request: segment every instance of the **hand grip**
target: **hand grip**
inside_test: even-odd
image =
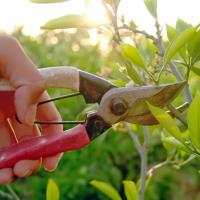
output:
[[[36,160],[41,158],[42,157],[46,157],[54,155],[58,153],[63,152],[79,149],[90,143],[90,139],[89,138],[86,130],[84,126],[83,125],[79,125],[63,133],[59,133],[40,136],[34,137],[12,145],[8,147],[6,147],[0,150],[0,169],[13,167],[18,161],[23,160]]]
[[[51,67],[47,68],[44,68],[38,69],[41,75],[45,81],[46,88],[52,87],[59,88],[64,88],[73,89],[79,91],[79,86],[80,82],[79,71],[77,68],[73,67]],[[15,89],[6,81],[2,79],[0,79],[0,118],[1,120],[1,115],[5,118],[15,115],[15,111],[14,100]]]
[[[42,68],[38,69],[45,82],[46,88],[46,89],[51,87],[56,88],[62,88],[73,89],[79,91],[80,79],[79,75],[79,71],[77,68],[69,66],[57,66],[59,67],[54,67]],[[0,79],[0,91],[7,91],[14,90],[14,89],[6,80],[2,79]]]

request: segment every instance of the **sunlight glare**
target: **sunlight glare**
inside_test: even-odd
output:
[[[104,7],[103,6],[101,0],[98,0],[94,1],[90,1],[90,2],[86,8],[86,14],[90,20],[99,23],[97,22],[101,23],[105,23],[107,20]]]

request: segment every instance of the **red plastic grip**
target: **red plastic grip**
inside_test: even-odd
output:
[[[23,160],[36,160],[42,157],[46,157],[54,155],[58,153],[63,152],[79,149],[85,146],[90,143],[90,139],[89,138],[86,130],[84,126],[83,125],[79,125],[75,127],[62,133],[57,133],[46,135],[34,137],[12,145],[8,147],[6,147],[0,150],[0,169],[13,167],[18,161]]]
[[[14,99],[15,91],[0,91],[0,114],[4,116],[4,118],[10,117],[15,115],[16,114],[15,112]]]

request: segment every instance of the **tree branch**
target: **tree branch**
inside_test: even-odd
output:
[[[160,163],[155,165],[151,168],[148,170],[147,175],[147,176],[151,176],[154,175],[155,172],[162,167],[166,166],[167,165],[178,165],[176,166],[181,167],[187,164],[193,160],[197,157],[196,155],[193,155],[189,156],[189,158],[183,161],[178,161],[168,160],[168,159]]]
[[[12,196],[12,199],[15,200],[20,200],[20,199],[16,193],[14,191],[10,185],[6,185],[7,190],[9,191]]]
[[[1,191],[0,192],[0,196],[3,198],[10,199],[8,200],[13,200],[12,194],[11,196],[9,193],[8,193]]]
[[[146,182],[147,174],[147,168],[148,170],[147,161],[149,140],[149,135],[148,128],[146,127],[144,127],[143,131],[144,139],[144,143],[142,146],[137,136],[131,129],[128,123],[124,123],[124,125],[126,128],[133,141],[140,156],[141,160],[141,175],[140,173],[141,179],[140,177],[141,182],[140,187],[138,193],[139,193],[138,198],[138,200],[144,200],[144,195]]]
[[[126,122],[124,122],[124,125],[127,130],[128,133],[131,137],[135,145],[136,149],[140,155],[141,157],[142,151],[142,145],[141,145],[139,140],[136,134],[131,130],[130,125]]]
[[[127,25],[124,24],[123,26],[117,28],[119,29],[123,29],[128,30],[135,34],[136,33],[144,35],[146,38],[150,39],[154,42],[158,40],[152,35],[147,33],[147,32],[132,28]]]
[[[144,126],[143,128],[144,142],[143,146],[142,146],[141,163],[141,182],[139,190],[138,200],[143,200],[144,198],[145,188],[147,175],[148,165],[148,152],[149,138],[149,134],[148,127]]]

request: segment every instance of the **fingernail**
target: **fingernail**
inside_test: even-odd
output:
[[[33,125],[36,113],[36,106],[35,105],[31,105],[31,107],[30,105],[26,113],[25,118],[25,123],[28,125],[32,126]]]
[[[44,168],[46,171],[51,173],[51,172],[55,171],[56,167],[52,169],[49,169],[45,167]]]
[[[47,158],[46,163],[45,161],[45,165],[43,162],[44,166],[44,169],[49,172],[51,172],[55,171],[58,166],[58,164],[62,156],[62,153],[60,154],[50,158]]]

